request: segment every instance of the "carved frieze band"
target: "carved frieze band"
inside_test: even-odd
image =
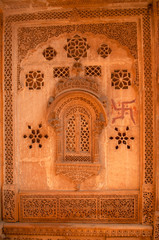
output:
[[[20,221],[27,222],[58,222],[69,222],[73,221],[78,222],[95,222],[114,223],[118,222],[123,223],[138,223],[138,194],[123,195],[119,194],[118,195],[96,194],[97,193],[89,194],[63,194],[65,193],[57,194],[52,195],[40,195],[20,194]]]

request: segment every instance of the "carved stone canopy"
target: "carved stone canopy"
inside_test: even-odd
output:
[[[87,91],[92,94],[97,96],[98,98],[99,96],[99,86],[97,82],[94,79],[84,78],[77,76],[77,77],[66,79],[64,78],[62,79],[57,83],[55,92],[56,96],[62,92],[66,91],[67,92],[73,90]]]
[[[48,112],[48,120],[50,124],[54,129],[56,133],[56,173],[59,174],[64,175],[70,179],[76,184],[76,188],[78,189],[81,182],[90,177],[99,173],[100,167],[99,152],[98,145],[99,139],[99,135],[104,127],[107,125],[107,120],[106,111],[102,103],[96,94],[94,90],[98,89],[98,84],[93,81],[92,83],[84,79],[78,79],[69,79],[58,82],[55,91],[56,94],[54,100],[50,104]]]

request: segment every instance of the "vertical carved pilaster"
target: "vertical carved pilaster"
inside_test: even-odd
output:
[[[2,128],[3,130],[2,123],[2,115],[3,113],[2,108],[3,110],[2,104],[2,100],[3,96],[2,91],[2,45],[3,41],[2,37],[3,27],[3,16],[1,12],[0,13],[0,110],[1,108],[0,113],[0,146],[2,146],[2,145],[3,140],[2,142],[3,135],[2,134],[3,132]],[[1,177],[2,175],[2,158],[3,160],[2,155],[3,157],[2,152],[2,147],[0,149],[0,175]],[[0,200],[0,221],[1,219],[1,211],[2,207],[1,207],[2,205]],[[2,184],[1,180],[2,178],[0,177],[0,189],[2,189]],[[0,193],[0,199],[2,199],[1,196],[1,190]]]
[[[3,219],[7,222],[15,222],[17,219],[17,209],[16,192],[14,174],[14,165],[13,140],[13,94],[12,71],[12,28],[11,23],[8,16],[8,18],[6,18],[4,30],[5,30],[4,37],[4,101],[4,155],[4,175],[3,198]]]
[[[14,185],[10,186],[5,185],[3,191],[3,220],[7,222],[16,222],[17,218],[17,214],[16,197],[16,192],[15,187]]]
[[[154,231],[153,238],[154,240],[158,240],[159,238],[159,212],[157,212],[155,213],[154,224]]]
[[[143,205],[143,223],[146,224],[152,224],[153,222],[154,206],[154,199],[155,201],[154,194],[154,150],[153,146],[154,142],[153,143],[154,136],[153,131],[154,133],[153,125],[154,121],[153,116],[154,116],[153,93],[152,69],[152,65],[151,52],[152,52],[151,45],[151,21],[150,17],[151,12],[150,9],[146,9],[144,14],[143,17],[143,38],[144,46],[143,44],[144,56],[144,86],[145,90],[144,103],[144,130],[145,134],[144,138],[145,138],[144,146],[145,152],[144,152],[143,175],[144,176],[143,183],[142,201]]]

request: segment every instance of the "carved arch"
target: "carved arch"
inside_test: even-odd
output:
[[[56,174],[61,174],[66,176],[70,179],[75,183],[77,188],[79,188],[80,183],[89,177],[93,176],[98,174],[101,166],[99,156],[99,151],[98,146],[99,140],[99,136],[102,130],[107,124],[107,118],[106,111],[102,103],[96,95],[91,92],[87,90],[81,89],[75,89],[71,90],[69,89],[55,96],[54,101],[50,105],[48,113],[48,120],[50,124],[54,129],[56,133],[56,157],[55,164]]]

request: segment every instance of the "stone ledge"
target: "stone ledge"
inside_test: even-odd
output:
[[[6,236],[15,235],[25,235],[30,236],[28,235],[37,236],[71,236],[78,237],[76,236],[83,237],[151,237],[152,235],[152,227],[150,226],[146,226],[138,224],[83,224],[73,224],[67,223],[63,224],[53,223],[55,224],[38,223],[34,224],[20,223],[4,223],[3,232]]]

